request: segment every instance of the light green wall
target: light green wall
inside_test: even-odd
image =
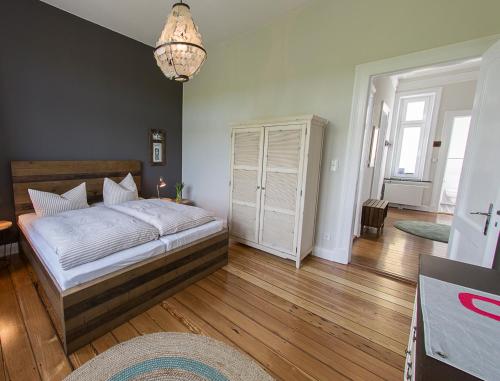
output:
[[[342,169],[346,148],[355,68],[357,64],[368,62],[500,33],[500,0],[313,0],[266,27],[242,36],[229,36],[226,42],[208,47],[208,59],[200,74],[184,86],[183,135],[183,179],[187,185],[189,195],[202,206],[214,210],[223,217],[227,214],[230,135],[229,123],[267,117],[274,117],[313,113],[330,120],[325,143],[317,237],[317,245],[327,250],[335,248],[337,237],[332,236],[337,229],[335,214],[339,210],[342,170],[334,173],[328,171],[330,159],[338,158]],[[323,240],[325,232],[331,234],[331,241]]]

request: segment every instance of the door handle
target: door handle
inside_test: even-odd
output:
[[[470,212],[471,215],[479,215],[488,217],[486,219],[484,228],[483,233],[485,235],[487,235],[488,230],[492,214],[493,208],[493,203],[490,203],[489,207],[488,212],[477,212],[479,211],[474,212]],[[498,210],[497,213],[498,215]]]

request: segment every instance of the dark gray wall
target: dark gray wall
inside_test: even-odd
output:
[[[182,85],[165,78],[154,61],[152,48],[36,0],[0,0],[0,219],[14,219],[9,160],[74,160],[97,159],[134,159],[143,161],[143,187],[145,196],[152,195],[159,176],[164,176],[170,184],[164,195],[173,194],[173,183],[181,180],[182,114]],[[149,163],[148,132],[149,128],[164,128],[167,132],[167,166],[151,167]]]

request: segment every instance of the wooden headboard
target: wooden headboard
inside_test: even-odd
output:
[[[119,182],[130,172],[134,177],[139,193],[141,188],[141,161],[128,161],[11,161],[11,167],[15,212],[16,216],[34,211],[28,193],[28,188],[49,192],[61,194],[86,181],[88,203],[102,201],[102,191],[104,178],[107,177]]]

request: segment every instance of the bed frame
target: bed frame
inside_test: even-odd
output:
[[[31,274],[37,290],[49,313],[66,353],[70,353],[144,311],[175,293],[227,264],[228,260],[228,234],[225,230],[179,248],[63,291],[60,288],[29,241],[21,231],[20,244],[21,251],[28,259],[32,268]],[[102,187],[105,176],[119,181],[130,172],[134,177],[139,190],[141,185],[141,162],[137,161],[12,161],[11,166],[16,216],[33,211],[27,190],[28,188],[57,193],[63,193],[86,180],[89,203],[102,200]]]

